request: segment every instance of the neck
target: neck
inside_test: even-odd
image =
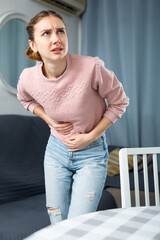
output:
[[[55,79],[61,76],[64,72],[67,66],[67,64],[66,57],[61,60],[53,63],[54,62],[48,62],[43,64],[42,69],[44,75],[49,79]]]

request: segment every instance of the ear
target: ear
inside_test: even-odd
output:
[[[36,45],[34,41],[30,40],[28,40],[29,45],[32,50],[32,51],[36,53],[38,51]]]

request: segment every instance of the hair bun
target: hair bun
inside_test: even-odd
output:
[[[29,47],[27,48],[25,53],[27,57],[31,60],[36,61],[42,61],[42,59],[39,53],[38,52],[36,53]]]

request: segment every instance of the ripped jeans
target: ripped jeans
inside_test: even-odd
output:
[[[68,147],[64,145],[61,141],[56,138],[51,134],[49,138],[48,143],[46,149],[44,163],[45,177],[46,199],[46,204],[51,223],[51,224],[55,224],[65,219],[69,218],[83,214],[96,211],[99,201],[101,197],[106,177],[107,171],[108,150],[105,135],[104,135],[88,146],[81,150],[73,152],[68,152]]]

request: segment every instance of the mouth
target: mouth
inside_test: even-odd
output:
[[[53,52],[59,52],[63,50],[63,48],[61,47],[57,47],[51,50]]]

